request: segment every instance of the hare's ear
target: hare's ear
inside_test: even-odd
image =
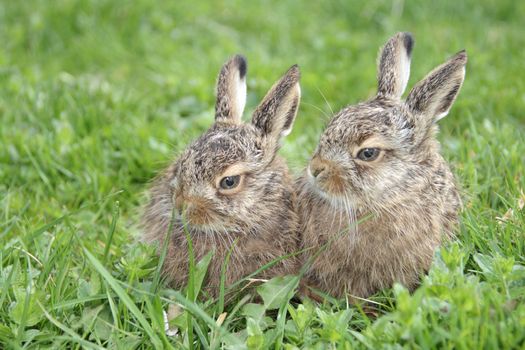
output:
[[[422,122],[427,128],[440,119],[447,115],[460,90],[465,77],[465,69],[467,61],[467,53],[463,50],[458,53],[443,64],[437,67],[431,72],[411,90],[405,102],[417,121]]]
[[[254,112],[252,119],[252,123],[270,142],[273,146],[277,148],[280,138],[289,134],[291,131],[299,106],[301,92],[299,83],[300,77],[300,71],[298,66],[294,64],[270,90],[259,105]]]
[[[389,39],[382,49],[379,57],[378,68],[378,96],[394,99],[400,99],[406,87],[410,73],[410,68],[411,54],[414,42],[412,35],[407,32],[397,33],[397,34]]]
[[[224,122],[236,124],[240,123],[246,100],[246,78],[247,66],[246,59],[240,55],[236,55],[224,64],[219,74],[217,83],[216,92],[215,118],[216,122]]]

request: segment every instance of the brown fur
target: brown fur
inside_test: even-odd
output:
[[[235,56],[223,66],[218,80],[215,124],[181,154],[179,158],[156,179],[150,193],[151,201],[143,213],[144,241],[158,243],[161,248],[167,233],[169,240],[167,256],[163,268],[164,274],[175,288],[186,286],[189,269],[188,243],[182,226],[185,221],[194,247],[196,262],[211,250],[215,252],[206,277],[205,288],[211,295],[216,295],[220,281],[221,267],[231,248],[232,252],[226,273],[226,286],[230,285],[279,257],[296,252],[299,245],[298,220],[293,182],[284,161],[276,155],[280,138],[289,131],[295,118],[300,96],[299,83],[300,74],[297,66],[293,66],[270,91],[254,114],[251,123],[241,124],[241,116],[244,104],[246,62],[242,56]],[[283,260],[260,274],[257,278],[267,278],[296,272],[299,260],[296,256]],[[241,175],[242,180],[237,188],[228,192],[219,188],[221,177]],[[167,232],[172,218],[175,212],[175,224],[172,232]]]
[[[439,152],[439,144],[435,137],[437,129],[435,122],[449,110],[463,81],[467,54],[461,52],[436,69],[413,88],[405,102],[400,99],[408,80],[411,49],[413,45],[412,35],[401,32],[389,40],[380,54],[378,77],[378,94],[370,101],[347,107],[333,117],[322,136],[307,173],[296,181],[302,226],[304,248],[309,248],[304,260],[311,259],[319,252],[306,274],[305,283],[340,298],[347,293],[359,297],[367,297],[382,289],[399,282],[412,289],[418,285],[420,274],[428,270],[435,251],[443,240],[453,236],[461,203],[452,173]],[[358,158],[359,151],[364,148],[377,148],[382,150],[376,160],[365,161]]]

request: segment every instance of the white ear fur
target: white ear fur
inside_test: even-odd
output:
[[[294,115],[289,119],[291,120],[282,130],[280,134],[281,137],[287,136],[291,133],[293,126],[298,110],[298,105],[294,106],[295,101],[300,101],[301,93],[301,89],[299,83],[297,83],[292,91],[289,95],[293,96],[291,100],[284,104],[280,107],[278,113],[291,113]]]
[[[241,118],[246,104],[247,92],[246,75],[241,78],[239,70],[236,74],[236,85],[234,95],[235,96],[234,109],[235,110],[234,114],[238,116],[239,120]]]
[[[428,126],[445,117],[450,110],[459,92],[465,77],[465,68],[467,61],[467,55],[465,51],[461,51],[446,62],[433,70],[410,91],[406,100],[406,104],[413,114],[417,116],[424,124]]]
[[[399,100],[406,88],[410,74],[411,54],[414,42],[412,34],[406,33],[398,33],[387,42],[382,49],[379,57],[378,70],[378,95]]]
[[[217,96],[215,110],[215,121],[239,124],[246,104],[246,94],[247,90],[246,83],[246,78],[247,64],[245,58],[240,55],[236,55],[224,64],[219,74],[216,88]]]
[[[454,103],[450,103],[447,109],[434,117],[435,122],[436,122],[445,117],[449,112],[453,104]],[[461,81],[464,81],[465,76],[466,72],[466,68],[464,66],[461,71]]]
[[[402,52],[400,56],[400,62],[398,66],[399,68],[399,75],[398,84],[399,84],[396,89],[396,90],[400,92],[399,97],[401,97],[407,86],[410,75],[411,59],[406,50],[402,50]]]
[[[291,132],[299,107],[301,92],[299,83],[300,77],[300,71],[298,66],[294,64],[268,92],[254,112],[252,119],[252,123],[269,141],[269,143],[277,147],[281,138],[287,135]]]

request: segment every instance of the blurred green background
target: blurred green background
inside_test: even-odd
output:
[[[94,273],[80,247],[84,246],[101,259],[118,199],[120,214],[110,252],[110,270],[114,277],[138,288],[142,266],[151,257],[135,246],[136,224],[147,183],[192,139],[212,124],[215,78],[224,60],[239,52],[248,58],[248,97],[245,120],[266,92],[288,67],[297,62],[302,70],[302,103],[294,129],[281,150],[296,174],[305,165],[328,118],[343,106],[371,97],[376,91],[376,58],[380,46],[397,31],[410,31],[416,37],[409,88],[436,66],[461,49],[467,49],[469,59],[465,83],[450,114],[441,123],[443,151],[457,175],[466,202],[458,247],[449,251],[450,269],[436,267],[445,280],[424,282],[435,293],[434,284],[444,283],[452,293],[445,298],[450,303],[454,322],[418,298],[403,303],[405,309],[388,308],[387,319],[401,326],[399,331],[373,328],[370,322],[360,321],[360,329],[372,327],[365,335],[375,343],[404,341],[408,344],[455,344],[458,348],[515,346],[521,340],[516,333],[525,312],[520,299],[508,290],[510,275],[500,268],[487,270],[487,260],[472,258],[478,254],[500,259],[520,271],[525,260],[523,199],[525,151],[525,34],[524,30],[525,2],[508,0],[462,1],[154,1],[86,0],[28,1],[0,0],[0,258],[2,262],[0,285],[0,340],[10,339],[12,345],[29,344],[27,327],[34,326],[47,334],[38,341],[47,345],[60,330],[35,306],[35,324],[20,318],[21,290],[32,285],[30,313],[37,300],[56,318],[72,327],[93,304],[108,305],[104,298],[90,304],[77,302],[73,309],[62,309],[59,303],[76,299],[79,281],[90,282]],[[505,314],[502,304],[518,299],[518,307]],[[410,313],[427,315],[427,323],[414,322]],[[476,302],[476,308],[461,311],[464,300]],[[126,323],[126,332],[142,332],[136,324]],[[481,325],[495,321],[501,325],[481,331]],[[82,334],[86,339],[94,334],[87,325]],[[312,322],[322,325],[321,309]],[[315,338],[330,343],[330,335]],[[457,280],[470,281],[458,287]]]
[[[2,135],[8,145],[24,144],[28,148],[60,148],[59,164],[69,170],[70,157],[91,157],[74,171],[77,188],[63,188],[66,193],[86,186],[78,171],[95,182],[99,175],[113,179],[98,190],[104,193],[112,187],[129,190],[128,180],[144,182],[179,148],[212,122],[215,78],[222,63],[234,53],[243,53],[249,61],[249,91],[246,118],[275,80],[292,64],[298,63],[302,70],[302,105],[294,131],[285,143],[284,151],[294,169],[301,169],[310,154],[323,125],[331,114],[345,105],[370,97],[375,93],[376,56],[380,46],[396,31],[411,31],[416,37],[409,88],[434,67],[464,47],[469,55],[466,81],[452,114],[442,122],[446,140],[452,144],[445,148],[454,162],[470,122],[477,125],[506,123],[523,128],[524,85],[523,72],[525,38],[520,24],[525,12],[525,5],[518,1],[444,1],[440,2],[370,1],[357,2],[341,1],[320,2],[286,1],[243,2],[239,1],[192,2],[118,1],[69,1],[2,1],[0,9],[0,37],[3,43],[0,53],[3,124]],[[21,187],[29,179],[11,175],[7,182]],[[60,181],[64,175],[48,176],[49,182]],[[104,152],[100,147],[105,143],[117,152]],[[4,147],[2,160],[13,161]],[[89,154],[102,152],[95,158]]]

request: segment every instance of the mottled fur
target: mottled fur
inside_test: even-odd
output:
[[[345,108],[335,115],[320,138],[319,144],[306,173],[296,181],[302,225],[304,247],[309,249],[305,260],[322,250],[306,273],[305,282],[311,286],[338,297],[348,294],[359,297],[367,297],[383,288],[392,286],[394,282],[400,282],[412,289],[417,286],[420,275],[429,269],[435,251],[443,240],[453,236],[461,203],[454,178],[446,162],[440,154],[440,144],[435,138],[437,127],[435,122],[449,111],[463,81],[467,57],[464,50],[437,68],[413,88],[405,102],[401,100],[408,78],[413,39],[409,33],[399,33],[389,40],[380,54],[378,74],[378,94],[369,101]],[[382,151],[375,161],[363,161],[356,156],[362,148],[378,148]]]
[[[221,267],[230,249],[233,249],[226,272],[226,286],[230,285],[279,257],[296,252],[299,246],[298,220],[293,182],[284,161],[276,155],[280,138],[289,131],[295,118],[300,97],[299,81],[300,75],[298,67],[294,66],[274,85],[254,113],[251,123],[241,124],[241,117],[244,105],[246,62],[242,56],[235,56],[223,66],[218,78],[216,110],[216,120],[210,129],[188,147],[173,164],[166,169],[155,181],[150,193],[151,201],[145,210],[143,221],[145,242],[158,242],[161,248],[172,218],[172,212],[176,215],[173,231],[169,232],[168,252],[163,268],[164,274],[175,288],[181,288],[187,284],[189,261],[187,241],[182,222],[186,221],[197,261],[210,251],[215,251],[206,277],[205,288],[212,295],[216,295],[220,281]],[[256,277],[264,278],[296,272],[299,258],[292,257],[283,260]],[[225,192],[219,188],[220,178],[234,175],[242,175],[242,182],[233,190]]]

